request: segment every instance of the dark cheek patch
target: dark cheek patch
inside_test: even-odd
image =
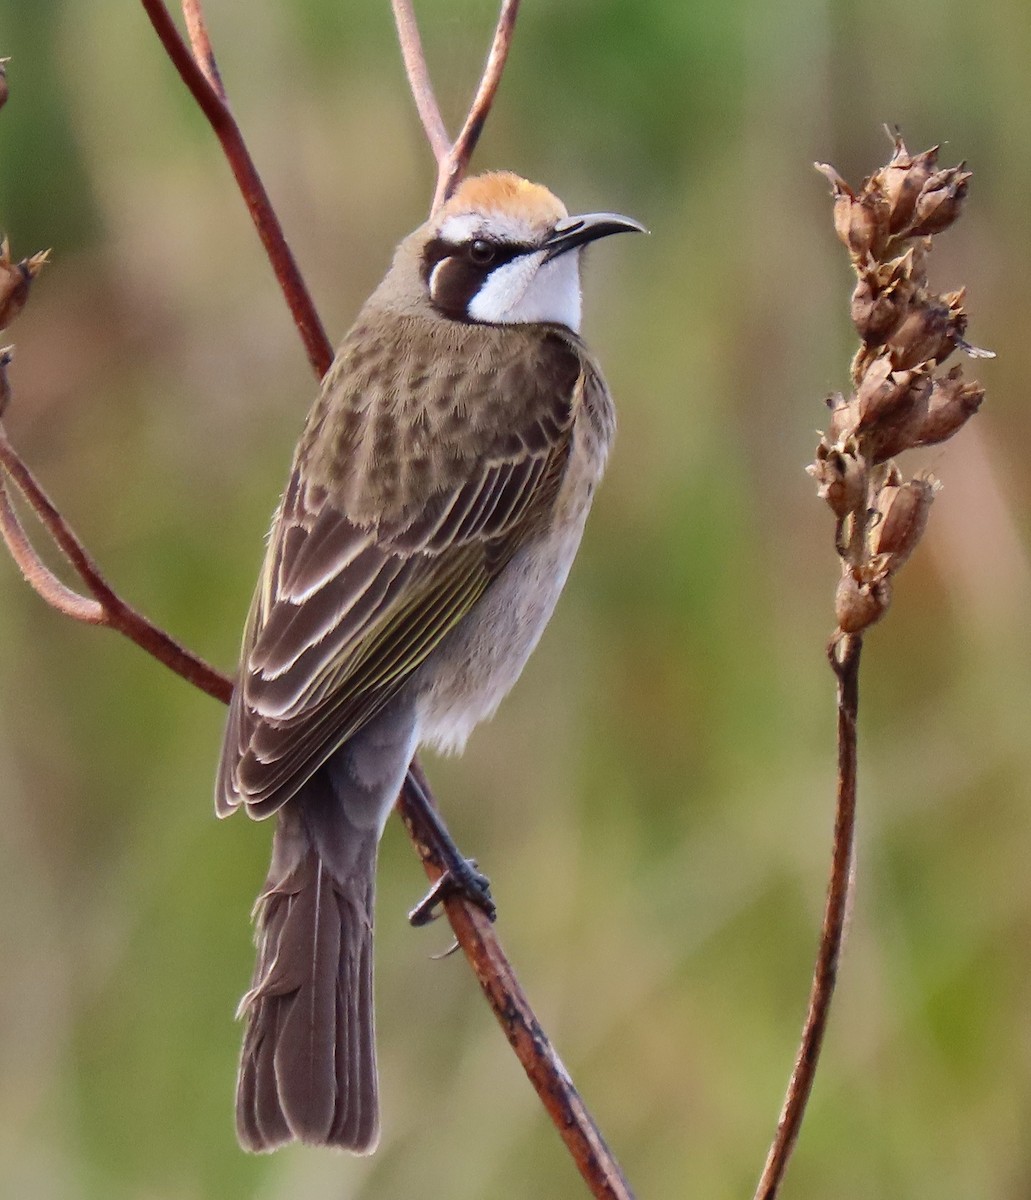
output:
[[[457,320],[468,320],[468,305],[484,281],[486,272],[458,256],[444,258],[432,271],[430,277],[430,297],[435,307],[445,315]]]

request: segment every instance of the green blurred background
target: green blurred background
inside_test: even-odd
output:
[[[976,171],[967,215],[935,254],[933,281],[970,287],[971,338],[1000,352],[979,369],[990,403],[954,445],[923,458],[946,484],[887,621],[870,636],[863,677],[858,895],[827,1051],[785,1197],[1021,1199],[1031,1196],[1031,656],[1029,652],[1028,281],[1031,276],[1031,10],[1023,0],[736,0],[526,0],[511,64],[477,161],[545,180],[575,209],[614,208],[645,220],[653,237],[606,244],[589,264],[586,329],[620,402],[621,436],[566,598],[518,689],[461,760],[427,763],[459,842],[490,871],[501,910],[499,929],[533,1001],[641,1196],[750,1197],[779,1109],[807,996],[829,853],[834,753],[833,685],[824,657],[836,571],[830,518],[805,475],[827,391],[844,386],[851,347],[848,264],[832,233],[826,183],[809,166],[823,158],[857,181],[888,155],[882,122],[900,122],[913,150],[938,140]],[[577,1197],[583,1189],[460,957],[434,963],[447,930],[411,931],[404,919],[425,881],[397,822],[387,827],[380,875],[377,958],[384,1139],[368,1161],[295,1148],[258,1160],[237,1151],[231,1101],[240,1035],[232,1014],[252,970],[248,911],[266,870],[270,827],[212,818],[211,787],[224,713],[116,635],[75,626],[48,610],[0,560],[0,1195],[34,1200]],[[55,255],[17,326],[10,433],[124,595],[211,660],[231,669],[263,539],[314,382],[220,152],[133,0],[0,0],[0,53],[11,55],[11,99],[0,117],[0,220],[19,256],[50,245]],[[429,158],[406,90],[386,0],[208,0],[208,20],[236,111],[334,341],[385,268],[394,242],[422,219],[433,184]],[[419,7],[445,110],[456,121],[473,86],[496,10],[489,0],[439,0]]]

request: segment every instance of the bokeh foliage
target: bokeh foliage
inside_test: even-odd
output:
[[[754,0],[526,0],[512,62],[478,160],[545,180],[573,206],[632,212],[654,232],[599,249],[587,275],[588,329],[620,404],[621,436],[567,595],[524,681],[461,761],[428,764],[457,836],[493,875],[504,940],[540,1013],[641,1195],[750,1195],[781,1100],[808,986],[828,854],[833,778],[833,686],[823,656],[837,571],[829,519],[805,474],[825,393],[847,383],[849,275],[814,158],[856,179],[887,156],[881,122],[899,122],[914,149],[940,139],[976,170],[968,213],[936,254],[941,285],[970,287],[971,339],[1000,353],[979,371],[990,400],[952,447],[926,456],[946,485],[887,622],[871,634],[864,667],[858,900],[825,1061],[786,1196],[1024,1198],[1031,1190],[1031,874],[1029,601],[1028,336],[1031,9],[1013,0],[792,0],[775,6]],[[0,996],[0,1193],[42,1200],[449,1196],[457,1200],[578,1196],[579,1183],[460,960],[429,962],[445,931],[411,932],[403,918],[424,880],[398,827],[387,830],[380,881],[377,960],[385,1138],[370,1161],[294,1149],[257,1161],[236,1150],[230,1107],[240,1032],[231,1016],[252,969],[247,913],[266,866],[268,827],[213,821],[209,796],[223,713],[114,635],[63,624],[0,562],[0,895],[4,910]],[[302,353],[218,150],[132,1],[0,0],[0,52],[11,55],[11,100],[0,116],[0,222],[21,255],[50,244],[55,254],[18,326],[11,433],[125,595],[213,660],[231,666],[267,523],[313,388]],[[400,71],[386,0],[208,0],[208,16],[231,97],[333,337],[338,337],[429,199],[432,173]],[[458,115],[476,76],[495,9],[485,0],[422,4],[426,41],[448,112]]]

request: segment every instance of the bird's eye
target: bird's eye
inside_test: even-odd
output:
[[[490,265],[496,257],[496,249],[490,242],[477,238],[469,243],[467,250],[468,257],[473,264],[481,267]]]

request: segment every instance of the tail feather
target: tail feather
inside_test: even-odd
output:
[[[325,860],[305,825],[302,806],[290,805],[279,814],[271,873],[257,907],[259,954],[252,988],[240,1003],[247,1022],[237,1093],[237,1128],[242,1146],[253,1151],[268,1151],[294,1138],[310,1144],[333,1145],[363,1154],[375,1148],[379,1130],[372,987],[372,920],[377,837],[365,833],[350,841],[346,876]]]

